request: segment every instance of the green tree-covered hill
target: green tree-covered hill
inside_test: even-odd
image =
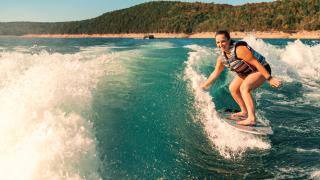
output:
[[[98,17],[82,21],[64,22],[49,23],[27,22],[4,22],[0,23],[0,35],[46,34],[95,34],[118,33],[145,33],[156,32],[177,33],[182,32],[186,33],[203,32],[211,32],[220,29],[227,29],[231,31],[267,31],[274,30],[285,31],[308,30],[320,30],[320,0],[279,0],[274,2],[264,3],[254,3],[238,6],[234,6],[225,4],[203,3],[194,3],[163,1],[157,1],[145,3],[124,9],[106,13]]]

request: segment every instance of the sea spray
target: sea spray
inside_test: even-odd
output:
[[[100,162],[96,148],[96,141],[92,132],[93,128],[90,120],[92,92],[101,78],[108,76],[107,66],[111,61],[120,57],[122,53],[90,53],[86,51],[73,54],[50,53],[43,51],[38,54],[15,52],[1,52],[0,57],[0,78],[1,82],[0,91],[0,140],[1,144],[0,149],[0,179],[100,179],[99,171]]]
[[[297,40],[291,43],[290,43],[285,47],[284,51],[281,55],[281,61],[285,62],[286,63],[293,68],[296,69],[300,76],[311,79],[317,81],[319,81],[320,75],[320,44],[314,46],[310,46],[302,43],[300,40]]]

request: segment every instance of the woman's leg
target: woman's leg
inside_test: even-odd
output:
[[[246,117],[247,115],[247,110],[244,101],[241,96],[240,89],[240,87],[244,79],[242,77],[236,76],[232,81],[229,86],[229,89],[231,94],[233,98],[239,106],[241,111],[232,115],[233,116],[239,116]]]
[[[240,121],[239,120],[238,124],[245,125],[252,125],[256,123],[255,111],[254,102],[253,98],[251,94],[251,91],[257,88],[262,85],[265,81],[265,79],[260,72],[256,72],[249,74],[243,81],[240,87],[240,92],[245,104],[246,108],[248,112],[248,117],[246,120]]]

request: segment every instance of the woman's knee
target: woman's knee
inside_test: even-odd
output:
[[[250,92],[250,86],[246,83],[242,83],[240,87],[240,92],[242,93],[246,93]]]
[[[240,92],[240,87],[238,86],[236,86],[232,84],[229,85],[229,90],[231,94],[235,94],[239,92]]]

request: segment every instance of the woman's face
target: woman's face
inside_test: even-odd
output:
[[[217,47],[221,49],[223,51],[228,51],[229,49],[230,39],[228,40],[225,36],[224,34],[218,34],[217,36],[216,34],[215,40],[216,38],[216,43]]]

